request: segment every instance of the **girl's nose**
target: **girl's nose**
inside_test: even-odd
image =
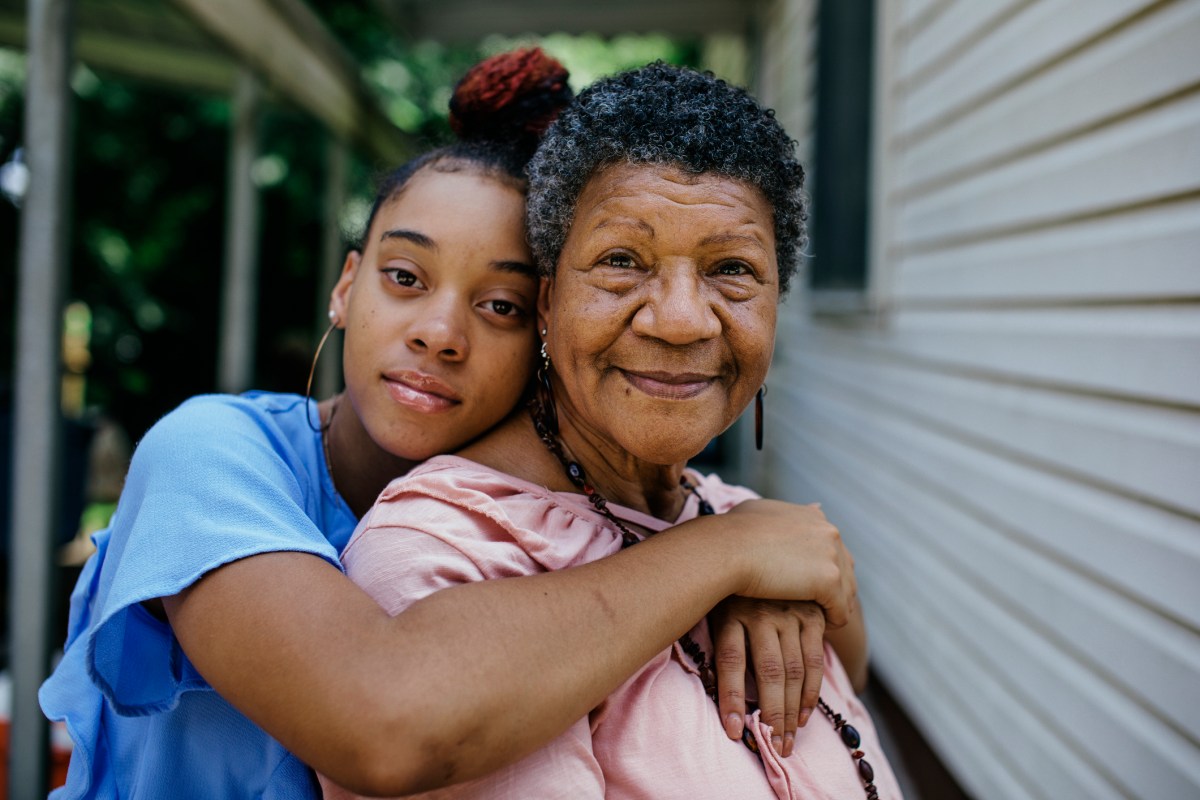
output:
[[[456,302],[451,297],[441,301],[431,299],[407,331],[407,342],[410,349],[435,355],[439,358],[455,361],[465,360],[469,349],[469,342],[464,318]]]

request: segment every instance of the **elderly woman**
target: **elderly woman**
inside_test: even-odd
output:
[[[772,354],[778,300],[794,271],[803,237],[802,170],[779,123],[743,91],[689,70],[653,65],[598,83],[583,93],[550,130],[531,166],[528,217],[531,243],[542,277],[538,307],[542,362],[531,406],[456,456],[436,457],[387,488],[343,554],[349,574],[393,613],[441,588],[466,582],[555,570],[602,558],[690,517],[725,512],[753,493],[691,472],[685,463],[737,418],[763,386]],[[739,740],[731,740],[714,710],[713,648],[703,621],[556,740],[507,769],[437,795],[473,797],[678,797],[699,798],[900,797],[871,723],[834,651],[828,646],[820,712],[796,733],[794,748],[779,748],[770,728],[752,713]],[[780,549],[779,560],[804,559],[827,566],[829,541],[814,541]],[[862,636],[861,619],[848,626],[851,636]],[[611,613],[598,602],[597,617]],[[327,797],[341,791],[326,783]]]

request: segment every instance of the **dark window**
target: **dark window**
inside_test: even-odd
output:
[[[866,287],[867,270],[872,88],[875,10],[873,0],[821,0],[818,15],[818,38],[813,186],[809,275],[811,289],[841,292],[861,290]]]

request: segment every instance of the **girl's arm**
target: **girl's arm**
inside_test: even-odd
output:
[[[285,552],[256,555],[222,566],[164,603],[173,629],[192,662],[218,692],[303,760],[347,788],[367,794],[408,794],[479,776],[518,759],[558,735],[728,595],[815,600],[833,625],[847,623],[854,592],[851,562],[836,529],[815,509],[770,501],[750,501],[719,517],[702,517],[659,534],[639,546],[593,563],[560,572],[464,585],[436,593],[393,618],[335,568],[315,556]]]

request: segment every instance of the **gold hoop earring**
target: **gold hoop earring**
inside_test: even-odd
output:
[[[318,343],[310,369],[306,385],[305,395],[306,419],[311,430],[319,434],[323,430],[319,423],[319,411],[317,425],[313,424],[311,416],[307,411],[311,401],[311,391],[317,363],[328,338],[337,327],[336,313],[331,308],[329,312],[330,324]]]

